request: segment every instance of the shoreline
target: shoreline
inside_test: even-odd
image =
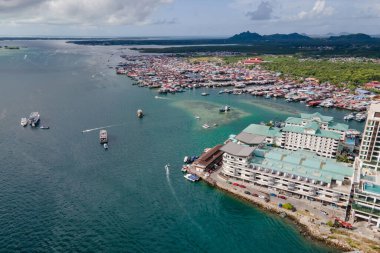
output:
[[[285,212],[286,216],[281,217],[286,219],[294,225],[302,236],[315,242],[320,243],[326,246],[331,247],[338,251],[347,252],[355,251],[359,250],[361,252],[378,252],[377,249],[373,249],[372,244],[376,246],[376,242],[366,238],[364,238],[360,235],[354,232],[346,230],[341,230],[333,227],[329,228],[329,235],[321,232],[321,228],[316,224],[311,223],[307,219],[308,217],[297,212],[294,212],[274,206],[272,202],[265,202],[264,200],[244,194],[239,190],[233,188],[231,189],[211,177],[218,177],[221,179],[217,171],[213,172],[210,176],[205,176],[204,172],[198,172],[190,166],[189,172],[197,175],[208,185],[247,202],[257,207],[266,212],[279,215]],[[354,244],[351,239],[354,238],[361,241],[365,247],[352,247]],[[342,237],[336,237],[334,233],[330,231],[337,231],[337,235]],[[369,247],[372,251],[367,251]]]

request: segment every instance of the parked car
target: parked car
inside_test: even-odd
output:
[[[250,195],[252,194],[248,191],[244,191],[245,194]]]
[[[321,210],[321,213],[327,216],[328,216],[328,213],[325,211]]]
[[[237,183],[233,183],[234,186],[239,186],[239,184]]]
[[[280,195],[277,197],[285,200],[288,198],[284,197],[286,196]]]
[[[277,195],[273,193],[270,193],[270,196],[276,197]]]
[[[257,197],[259,197],[259,195],[255,193],[253,193],[252,196]]]
[[[242,188],[246,188],[246,186],[242,185],[237,185]]]

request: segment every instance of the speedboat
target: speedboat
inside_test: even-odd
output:
[[[103,146],[106,151],[108,148],[108,144],[106,143],[104,143]]]
[[[189,173],[184,176],[187,180],[188,180],[192,182],[195,182],[199,180],[200,179],[197,175]]]
[[[21,126],[23,126],[24,127],[28,125],[28,121],[27,118],[21,118],[21,124],[20,122]]]

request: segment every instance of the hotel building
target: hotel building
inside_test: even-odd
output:
[[[330,158],[335,158],[338,151],[339,143],[345,139],[345,133],[348,129],[348,125],[334,122],[332,117],[324,116],[318,113],[312,114],[301,114],[301,118],[289,117],[285,122],[285,127],[279,128],[262,125],[252,124],[242,131],[243,132],[236,136],[236,139],[242,143],[250,145],[257,145],[261,142],[262,143],[272,144],[278,147],[294,151],[299,150],[308,150],[313,152],[320,156]]]
[[[353,172],[353,168],[329,158],[319,156],[309,151],[301,150],[293,151],[265,146],[258,147],[254,147],[244,144],[237,140],[233,141],[228,141],[220,150],[224,152],[221,173],[225,176],[241,180],[251,184],[267,188],[280,193],[294,196],[337,206],[342,208],[346,208],[349,201]]]
[[[356,175],[355,178],[356,183],[353,205],[352,203],[353,215],[358,220],[365,220],[379,228],[380,228],[380,103],[373,103],[369,109],[366,123],[363,134],[359,155],[355,162]]]

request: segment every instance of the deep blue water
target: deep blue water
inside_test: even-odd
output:
[[[275,215],[268,214],[243,201],[238,200],[203,183],[192,184],[184,180],[180,171],[182,160],[185,155],[199,153],[205,148],[224,141],[230,133],[239,133],[248,123],[272,120],[282,120],[292,114],[302,111],[322,111],[322,109],[311,109],[298,104],[286,104],[280,101],[266,100],[249,96],[218,96],[216,90],[211,90],[211,96],[204,98],[199,95],[202,90],[167,96],[167,100],[154,99],[155,91],[132,86],[128,78],[116,75],[107,65],[114,65],[120,61],[119,55],[130,51],[111,47],[82,47],[51,41],[26,42],[27,49],[5,53],[0,51],[0,236],[0,248],[6,252],[65,252],[76,251],[95,252],[321,252],[334,252],[302,237],[293,225]],[[184,110],[174,104],[189,100],[209,101],[220,104],[228,104],[250,115],[208,131],[203,130],[193,116],[191,110]],[[42,124],[50,126],[50,131],[20,127],[20,118],[29,115],[31,111],[40,111]],[[98,131],[84,133],[80,131],[110,125],[117,125],[108,129],[110,148],[106,153],[98,143]],[[136,111],[140,107],[147,113],[143,120],[136,119]],[[342,118],[344,111],[330,110],[324,113]],[[166,163],[172,164],[170,174],[166,174],[164,167]]]

